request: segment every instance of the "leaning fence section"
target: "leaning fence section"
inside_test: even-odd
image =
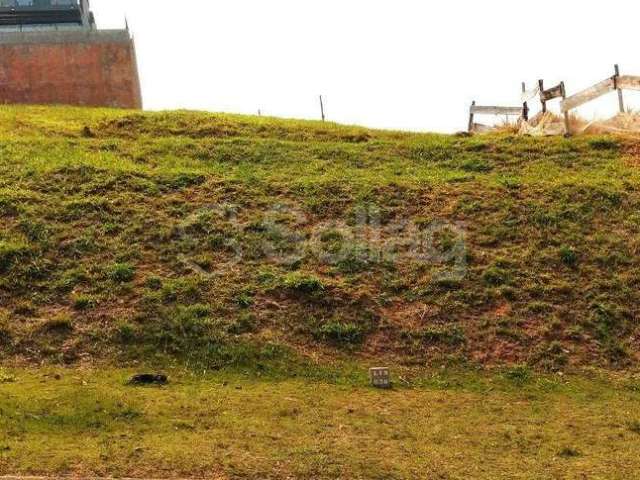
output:
[[[469,119],[469,132],[477,131],[481,126],[474,121],[476,115],[490,115],[517,116],[524,121],[528,120],[529,109],[528,102],[538,97],[540,101],[542,113],[547,112],[547,103],[556,99],[561,99],[560,109],[564,117],[565,128],[566,134],[570,134],[570,112],[583,105],[611,92],[617,91],[620,112],[624,114],[625,108],[623,90],[633,90],[640,91],[640,76],[620,75],[619,65],[614,66],[614,75],[571,96],[567,96],[565,83],[561,81],[558,85],[545,89],[544,80],[539,80],[537,86],[530,90],[526,90],[526,85],[522,83],[522,99],[523,105],[519,107],[478,106],[475,101],[471,104]]]
[[[562,104],[561,109],[564,112],[568,112],[574,109],[598,98],[606,94],[614,91],[618,91],[619,108],[621,113],[625,113],[624,100],[622,90],[640,90],[640,76],[622,75],[617,74],[567,98]]]

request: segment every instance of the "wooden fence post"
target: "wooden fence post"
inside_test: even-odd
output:
[[[617,63],[614,67],[615,71],[614,82],[614,88],[617,90],[619,103],[619,107],[620,113],[624,113],[625,111],[624,105],[624,101],[622,89],[618,88],[618,79],[620,75],[619,65]]]
[[[523,112],[522,116],[525,121],[528,121],[529,118],[528,117],[529,110],[527,101],[524,101],[523,106]],[[522,93],[524,94],[526,91],[526,86],[525,82],[522,82]]]
[[[565,111],[564,114],[565,129],[566,133],[567,136],[571,135],[570,126],[570,122],[569,111]],[[566,94],[566,90],[564,82],[561,82],[561,92],[563,100],[563,103],[567,98]]]
[[[538,83],[539,83],[540,96],[542,105],[542,112],[545,113],[547,112],[546,100],[544,100],[544,98],[542,94],[544,91],[544,80],[540,79]]]
[[[471,105],[469,117],[468,132],[471,133],[473,132],[474,122],[474,117],[473,108],[476,104],[476,101],[474,100]]]

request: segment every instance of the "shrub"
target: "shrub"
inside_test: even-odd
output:
[[[29,317],[36,317],[38,313],[38,308],[31,303],[27,301],[21,301],[14,307],[14,314]]]
[[[193,278],[183,278],[174,280],[166,281],[162,286],[160,293],[163,302],[168,303],[180,302],[183,303],[196,303],[202,300],[202,295],[200,291],[200,286],[197,280]]]
[[[615,338],[611,338],[606,341],[604,345],[604,349],[607,356],[610,361],[614,363],[620,363],[626,361],[630,356],[629,352],[625,345]]]
[[[581,453],[576,449],[569,447],[565,447],[557,454],[561,457],[566,458],[573,458],[581,456]]]
[[[211,322],[209,318],[210,314],[210,307],[203,305],[197,304],[195,305],[178,307],[175,311],[169,314],[169,322],[173,324],[180,332],[185,339],[200,337],[206,337],[210,332]]]
[[[129,282],[133,280],[135,276],[135,267],[127,263],[115,263],[109,270],[109,278],[113,281],[117,283],[125,283]]]
[[[503,269],[495,266],[487,268],[483,274],[483,280],[486,285],[491,286],[500,286],[509,283],[509,273]]]
[[[228,327],[228,332],[233,335],[243,335],[241,334],[251,333],[256,331],[256,319],[253,315],[245,313],[240,316],[233,324]]]
[[[509,380],[515,383],[520,385],[526,383],[530,380],[531,376],[531,372],[528,367],[521,365],[520,366],[516,366],[509,369],[505,372],[504,377]]]
[[[464,332],[460,327],[456,326],[447,327],[445,326],[433,326],[425,329],[419,334],[422,339],[423,340],[428,343],[438,343],[453,346],[459,345],[465,343],[466,339]]]
[[[59,246],[59,253],[63,256],[75,259],[80,259],[90,253],[97,251],[97,245],[95,240],[92,235],[86,234],[80,237],[64,243]]]
[[[562,344],[558,341],[553,341],[550,343],[540,345],[534,355],[533,360],[539,363],[542,368],[551,371],[558,370],[566,366],[568,362],[568,358],[565,352]]]
[[[320,237],[320,240],[325,243],[336,242],[342,242],[344,239],[344,235],[340,230],[334,229],[330,229],[326,231],[323,231]]]
[[[553,306],[545,302],[539,301],[532,301],[527,306],[527,310],[534,314],[541,314],[548,313],[553,310]]]
[[[12,383],[16,381],[16,377],[6,372],[0,368],[0,384]]]
[[[337,321],[332,321],[321,326],[317,332],[317,336],[323,340],[333,343],[343,345],[351,345],[360,343],[363,340],[364,336],[362,329],[357,325],[353,323],[345,323]]]
[[[562,263],[568,266],[575,266],[577,262],[578,258],[577,257],[577,253],[571,248],[566,246],[562,246],[559,253]]]
[[[490,171],[494,169],[490,164],[483,160],[474,158],[466,161],[461,164],[461,169],[467,172],[485,173]]]
[[[5,346],[10,344],[12,340],[12,333],[9,321],[9,317],[4,315],[0,314],[0,346]]]
[[[96,135],[95,134],[89,126],[85,125],[86,126],[83,126],[80,133],[81,137],[86,138],[95,138]]]
[[[465,150],[469,152],[483,152],[487,151],[491,149],[491,144],[487,143],[483,141],[477,141],[474,139],[466,143]]]
[[[603,303],[596,303],[591,306],[590,322],[594,329],[597,337],[601,341],[609,341],[612,337],[615,331],[620,329],[623,322],[622,313],[617,306]]]
[[[314,276],[297,272],[286,275],[283,281],[283,285],[288,289],[296,292],[310,295],[319,293],[325,290],[325,286],[321,280]]]
[[[39,331],[43,332],[54,333],[65,333],[69,332],[73,330],[73,322],[71,318],[65,315],[59,315],[46,320],[39,326]]]
[[[335,264],[336,268],[342,273],[347,274],[356,274],[367,270],[373,266],[376,262],[373,252],[366,246],[354,244],[343,244],[341,250],[336,254],[339,258]]]
[[[443,291],[453,291],[461,289],[463,284],[461,280],[457,279],[449,278],[443,277],[445,278],[436,278],[432,280],[432,283],[438,288]]]
[[[211,309],[209,305],[199,304],[195,304],[187,307],[183,307],[183,312],[187,315],[194,318],[201,319],[208,318],[211,314]]]
[[[45,243],[48,239],[50,237],[51,233],[45,224],[27,219],[23,219],[20,223],[20,228],[25,235],[30,241],[35,242],[40,242]]]
[[[122,343],[131,343],[135,340],[136,334],[136,329],[132,324],[125,322],[121,322],[117,327],[117,335],[119,339]]]
[[[245,292],[238,294],[235,299],[235,300],[239,307],[244,308],[249,308],[253,303],[253,297],[248,293]]]
[[[13,216],[17,215],[19,211],[17,202],[12,198],[7,197],[3,196],[0,196],[0,216]]]
[[[589,140],[589,145],[592,149],[597,150],[615,150],[619,148],[618,142],[612,139],[604,138],[597,138]]]
[[[87,274],[83,269],[79,268],[75,268],[63,272],[58,280],[55,284],[55,288],[62,293],[67,293],[71,291],[79,284],[83,282],[87,282],[89,278]]]
[[[111,208],[112,208],[110,204],[106,199],[99,197],[84,197],[79,200],[72,200],[65,203],[65,214],[63,218],[67,220],[78,220],[86,218],[88,216],[93,216],[110,212]]]
[[[146,288],[150,289],[151,290],[160,290],[162,287],[162,281],[159,277],[153,276],[146,279],[145,284]]]
[[[74,309],[79,310],[86,310],[95,308],[97,305],[96,299],[90,296],[84,295],[79,295],[74,301]]]
[[[640,421],[631,421],[633,422],[629,422],[628,427],[629,430],[633,433],[640,435]]]
[[[28,246],[22,243],[6,241],[0,240],[0,272],[5,272],[9,270],[18,259],[28,254],[29,250]]]
[[[205,305],[198,304],[189,306],[180,306],[173,308],[164,308],[160,310],[153,322],[148,323],[142,333],[145,340],[163,349],[165,353],[194,354],[199,350],[218,344],[224,333],[214,328],[214,324],[210,318],[210,308]]]
[[[202,175],[194,173],[178,173],[176,174],[168,174],[158,178],[158,182],[164,189],[179,190],[194,186],[200,185],[204,183],[206,179],[206,177]]]
[[[511,190],[515,190],[520,188],[522,186],[522,182],[519,178],[513,177],[503,176],[498,179],[498,182],[506,188]]]

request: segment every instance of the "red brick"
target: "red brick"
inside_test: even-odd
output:
[[[0,103],[37,104],[62,104],[86,106],[99,106],[129,108],[137,109],[142,107],[141,95],[134,44],[121,42],[85,43],[79,41],[68,43],[46,43],[0,44]]]

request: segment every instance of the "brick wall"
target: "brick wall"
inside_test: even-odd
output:
[[[94,31],[90,32],[41,32],[0,34],[0,103],[49,104],[62,104],[86,106],[105,106],[137,109],[142,107],[141,95],[134,44],[127,31]]]

